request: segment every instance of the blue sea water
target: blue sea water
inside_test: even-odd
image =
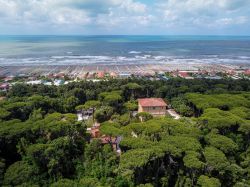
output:
[[[221,63],[250,64],[250,36],[0,36],[0,66],[21,65],[69,65],[102,64],[112,64],[163,63],[183,63],[188,62],[211,63]]]

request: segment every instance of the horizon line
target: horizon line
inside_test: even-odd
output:
[[[182,34],[148,34],[114,34],[0,34],[0,36],[178,36],[182,37],[191,36],[197,36],[197,37],[201,36],[214,37],[250,37],[250,35],[239,35],[217,34],[213,34],[209,35],[205,34],[190,34],[186,35]]]

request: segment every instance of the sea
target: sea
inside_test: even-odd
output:
[[[4,66],[41,65],[63,65],[114,64],[165,64],[194,62],[201,63],[216,63],[239,64],[250,64],[250,36],[48,36],[50,35],[42,36],[24,35],[26,36],[0,36],[0,66]]]

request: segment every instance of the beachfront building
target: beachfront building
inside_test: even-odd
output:
[[[184,71],[180,71],[179,73],[178,71],[178,76],[185,79],[194,79],[194,78],[190,76],[188,72]]]
[[[245,77],[246,76],[250,76],[250,69],[246,70],[244,72]]]
[[[154,116],[164,116],[166,115],[167,103],[161,98],[144,98],[142,99],[138,99],[138,113],[143,112],[147,112],[153,115]]]
[[[10,86],[8,83],[4,83],[0,84],[0,91],[1,91],[5,92],[9,90]]]
[[[97,78],[101,79],[105,78],[105,72],[101,71],[96,74]]]
[[[119,77],[122,78],[127,78],[131,77],[131,74],[129,73],[119,73]]]
[[[111,72],[110,75],[110,77],[115,78],[119,77],[118,76],[117,73],[113,72]]]

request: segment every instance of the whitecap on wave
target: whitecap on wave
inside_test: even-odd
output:
[[[105,65],[110,64],[108,65],[115,64],[149,64],[147,63],[154,64],[181,64],[194,63],[207,64],[205,63],[214,64],[218,63],[225,64],[249,64],[250,62],[248,57],[242,56],[231,57],[207,56],[202,56],[202,58],[198,57],[197,58],[193,57],[179,56],[171,56],[137,55],[133,56],[135,57],[121,56],[98,56],[90,55],[82,56],[68,55],[63,56],[39,57],[38,58],[34,57],[20,58],[0,58],[0,65],[7,65],[5,66],[12,65],[52,65],[81,65],[94,64],[96,63]]]
[[[130,51],[129,54],[141,54],[141,52],[139,51]]]

